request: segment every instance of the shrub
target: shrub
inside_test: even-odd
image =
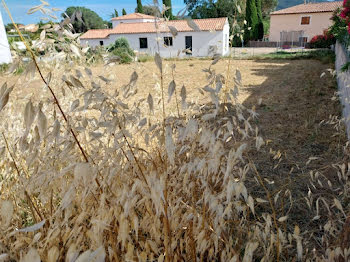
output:
[[[310,42],[310,47],[313,48],[330,48],[331,45],[335,44],[335,37],[331,34],[327,32],[324,33],[326,34],[321,35],[317,35],[312,38]]]
[[[113,44],[108,47],[108,51],[113,53],[113,55],[120,57],[120,62],[123,63],[129,63],[133,61],[133,57],[135,57],[134,51],[131,49],[129,43],[127,39],[122,37],[117,39],[114,44]]]

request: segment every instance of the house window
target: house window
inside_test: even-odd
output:
[[[312,17],[308,16],[305,16],[301,18],[301,25],[309,25],[310,23],[310,18]]]
[[[102,45],[103,47],[104,43],[103,41],[99,41],[101,47]]]
[[[141,49],[147,49],[148,47],[148,43],[147,38],[139,38],[140,48]]]
[[[173,38],[171,37],[164,37],[164,45],[167,46],[173,46]]]

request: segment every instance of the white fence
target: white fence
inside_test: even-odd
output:
[[[335,48],[336,58],[335,67],[337,74],[337,78],[339,94],[343,107],[343,116],[345,120],[345,122],[348,138],[350,138],[350,70],[346,71],[347,72],[342,72],[342,68],[346,63],[350,61],[349,56],[348,50],[340,43],[337,41]]]

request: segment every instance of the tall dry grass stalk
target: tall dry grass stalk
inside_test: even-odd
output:
[[[18,105],[11,97],[12,88],[4,84],[0,90],[0,118],[9,125],[2,129],[4,147],[0,148],[0,222],[0,261],[7,261],[174,261],[286,261],[348,259],[350,248],[334,241],[344,230],[348,208],[349,185],[348,164],[335,164],[337,178],[332,181],[318,172],[310,174],[310,191],[303,196],[308,206],[307,212],[314,214],[320,226],[313,226],[311,233],[301,223],[315,223],[294,219],[288,210],[296,201],[288,190],[265,185],[266,179],[258,172],[249,156],[250,152],[258,152],[265,144],[255,123],[256,112],[238,103],[237,97],[242,85],[242,78],[238,68],[233,75],[229,61],[226,76],[216,73],[212,66],[220,60],[218,56],[205,71],[209,83],[201,91],[207,93],[210,103],[206,104],[191,103],[186,96],[186,87],[182,87],[180,95],[182,108],[181,116],[176,93],[177,117],[168,117],[166,108],[164,63],[158,53],[154,59],[159,69],[158,78],[161,95],[152,90],[147,98],[138,98],[135,93],[142,87],[136,71],[131,75],[129,84],[111,94],[106,89],[114,87],[113,81],[104,76],[95,76],[87,65],[91,60],[89,50],[80,47],[77,36],[66,31],[69,21],[58,26],[47,26],[45,36],[41,41],[47,44],[49,61],[37,62],[35,54],[28,48],[33,60],[27,70],[40,78],[49,92],[43,95],[42,101],[27,99],[25,105]],[[168,100],[171,100],[176,79],[172,73],[172,80]],[[65,70],[64,78],[58,79],[58,70]],[[48,79],[43,76],[43,69],[50,72]],[[338,125],[339,121],[332,119],[329,124]],[[59,45],[62,51],[55,51],[54,45]],[[62,117],[55,116],[57,107]],[[153,103],[158,95],[160,103]],[[64,59],[57,63],[57,56]],[[18,108],[25,113],[18,115]],[[251,191],[256,187],[262,190]]]

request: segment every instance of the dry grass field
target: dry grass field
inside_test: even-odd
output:
[[[347,140],[341,120],[341,107],[336,96],[336,81],[328,71],[333,65],[314,60],[222,60],[211,66],[213,60],[163,61],[166,125],[163,118],[159,69],[153,61],[126,65],[93,65],[89,70],[79,65],[59,65],[53,70],[42,67],[45,76],[51,71],[51,86],[85,150],[91,158],[85,164],[68,128],[60,116],[50,94],[36,74],[0,75],[0,83],[7,81],[8,86],[15,85],[8,104],[0,119],[8,124],[10,149],[15,148],[10,166],[5,158],[0,164],[4,179],[0,183],[6,197],[2,209],[16,207],[13,217],[1,212],[2,218],[9,226],[0,237],[0,253],[8,253],[15,260],[24,256],[40,257],[44,261],[65,261],[65,257],[84,259],[92,255],[111,261],[235,261],[251,261],[262,258],[266,261],[289,261],[304,258],[325,258],[323,250],[314,251],[314,247],[333,247],[344,230],[337,223],[343,215],[334,195],[339,192],[342,203],[346,203],[345,166],[347,154],[344,146]],[[225,98],[221,96],[220,110],[213,119],[205,120],[202,116],[213,108],[211,98],[205,90],[210,80],[206,71],[210,67],[218,79],[228,86],[240,82],[236,104],[225,104]],[[182,108],[180,94],[182,86],[186,86],[186,101],[190,109]],[[168,103],[168,85],[174,79],[176,86],[176,92]],[[28,131],[22,131],[24,107],[30,123]],[[28,115],[28,110],[38,115],[38,124],[30,131],[33,122]],[[153,95],[154,112],[150,112],[147,97]],[[43,223],[22,231],[15,230],[42,221]],[[59,121],[62,126],[61,131],[54,131]],[[318,225],[324,225],[328,232],[320,234],[323,229]],[[143,135],[155,143],[148,145]],[[27,104],[30,99],[34,105],[33,109]],[[133,92],[137,94],[129,96],[123,94]],[[18,176],[13,175],[15,165]],[[237,76],[236,69],[240,71],[241,76]]]

